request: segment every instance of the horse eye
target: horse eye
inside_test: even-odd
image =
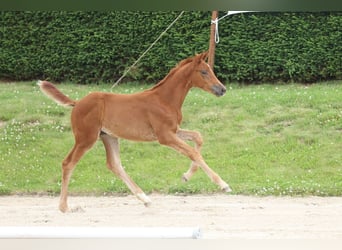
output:
[[[202,70],[199,72],[203,75],[208,75],[208,71],[204,70]]]

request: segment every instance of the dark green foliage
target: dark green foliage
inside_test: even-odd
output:
[[[82,12],[51,11],[47,12],[24,12],[2,11],[0,15],[0,79],[17,80],[48,79],[52,81],[70,81],[80,83],[115,82],[124,72],[151,44],[179,14],[179,12],[144,12],[140,11]],[[248,13],[230,16],[220,21],[219,26],[220,41],[216,49],[215,71],[221,80],[256,83],[261,82],[311,82],[335,79],[342,79],[341,67],[342,49],[342,12],[318,12],[316,13]],[[185,12],[179,20],[128,74],[124,81],[156,82],[163,78],[176,63],[185,58],[208,49],[211,12]],[[221,17],[226,12],[220,12]]]
[[[219,75],[229,81],[262,82],[266,81],[270,82],[281,81],[311,82],[334,79],[342,79],[342,72],[341,63],[342,53],[342,13],[249,13],[247,14],[231,16],[226,22],[221,22],[222,43],[218,46],[217,66],[225,65],[225,69],[219,68],[217,71]]]

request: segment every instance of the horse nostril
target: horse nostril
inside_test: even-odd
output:
[[[223,96],[226,92],[226,88],[221,84],[216,84],[218,85],[213,85],[212,87],[212,91],[215,95],[219,97],[219,96]]]

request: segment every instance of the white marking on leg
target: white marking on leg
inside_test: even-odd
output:
[[[138,193],[137,195],[136,193],[137,198],[144,202],[144,205],[147,206],[147,207],[151,205],[151,201],[149,197],[144,193]]]

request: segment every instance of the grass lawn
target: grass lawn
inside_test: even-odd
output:
[[[342,82],[331,82],[304,86],[299,84],[281,85],[258,85],[244,86],[232,84],[227,86],[228,91],[224,97],[218,98],[198,89],[191,90],[185,101],[183,108],[183,128],[200,131],[204,139],[203,155],[207,162],[232,188],[234,194],[261,195],[305,195],[336,196],[342,195]],[[61,162],[73,145],[73,139],[69,121],[71,109],[59,106],[42,94],[34,82],[0,84],[0,194],[27,193],[60,193]],[[145,192],[178,193],[216,193],[218,189],[200,169],[188,183],[182,183],[181,176],[188,169],[190,162],[187,158],[168,148],[155,143],[138,143],[121,140],[121,160],[128,173]],[[70,192],[76,194],[98,194],[129,193],[127,187],[106,168],[104,147],[100,141],[81,160],[74,172],[70,185]],[[111,85],[76,85],[64,83],[57,86],[65,93],[75,99],[79,99],[91,91],[110,91]],[[132,93],[151,87],[147,85],[124,84],[116,87],[113,92]]]

